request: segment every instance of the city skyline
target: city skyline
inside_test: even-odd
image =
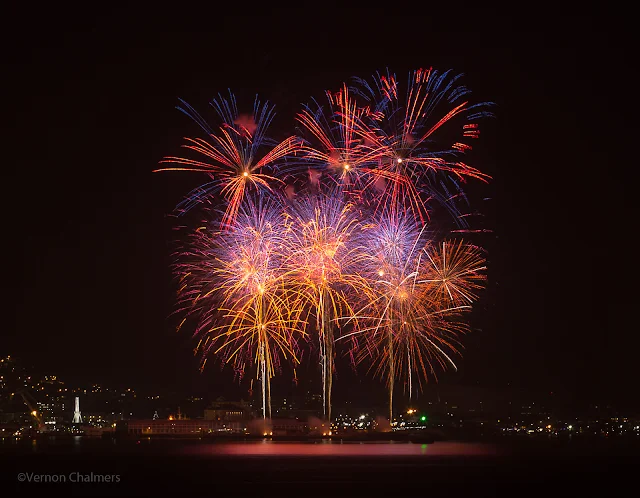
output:
[[[392,418],[387,421],[388,407],[371,399],[336,403],[332,422],[323,421],[322,393],[314,393],[274,398],[272,415],[263,428],[260,396],[247,400],[229,400],[211,395],[202,398],[171,394],[151,395],[131,389],[116,389],[95,385],[87,390],[65,384],[64,380],[51,375],[40,378],[11,358],[1,358],[0,363],[0,431],[3,438],[29,436],[35,428],[40,435],[75,435],[111,437],[126,434],[139,438],[174,437],[223,438],[269,436],[299,437],[380,438],[381,434],[393,432],[395,440],[418,437],[417,431],[429,438],[440,440],[455,438],[504,438],[519,437],[570,440],[577,438],[628,438],[629,442],[640,435],[640,413],[626,412],[610,406],[591,406],[576,410],[557,394],[551,393],[541,398],[512,390],[496,394],[489,391],[457,387],[434,391],[419,402],[397,404]]]
[[[6,367],[12,366],[17,367],[16,375],[29,379],[24,388],[32,403],[50,405],[52,393],[55,398],[52,402],[66,404],[69,417],[73,414],[73,399],[79,395],[83,405],[93,412],[107,400],[131,403],[137,406],[115,414],[133,419],[148,418],[153,411],[158,410],[164,418],[177,413],[181,406],[184,414],[196,418],[199,410],[215,401],[246,402],[252,405],[255,413],[259,413],[261,403],[259,391],[251,395],[243,390],[216,391],[206,386],[195,387],[191,386],[181,390],[165,386],[141,388],[133,381],[119,386],[98,384],[87,381],[78,385],[56,375],[39,373],[37,369],[26,367],[17,358],[1,358],[0,365],[0,395],[3,402],[0,406],[0,413],[28,413],[28,405],[24,404],[19,395],[21,390]],[[537,407],[565,417],[580,416],[596,412],[608,415],[633,416],[640,414],[633,406],[619,405],[592,399],[588,403],[573,399],[570,393],[529,390],[508,386],[497,388],[477,385],[473,386],[432,384],[426,387],[423,395],[411,400],[405,395],[400,397],[393,413],[398,416],[413,406],[429,413],[430,408],[449,406],[484,413],[503,413],[529,406]],[[349,396],[339,396],[336,402],[336,413],[348,412],[354,415],[363,411],[381,415],[387,412],[385,387],[379,384],[377,390],[357,390]],[[321,386],[317,381],[315,385],[287,391],[281,389],[273,397],[274,413],[282,416],[281,410],[283,401],[314,409],[315,416],[321,416],[322,397]]]

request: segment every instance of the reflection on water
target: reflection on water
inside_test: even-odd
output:
[[[184,447],[180,449],[180,453],[194,455],[215,455],[260,456],[264,455],[281,456],[330,456],[334,457],[347,456],[482,456],[498,455],[498,448],[494,445],[479,443],[447,442],[439,442],[431,444],[424,444],[377,442],[355,442],[325,441],[313,443],[276,442],[267,440],[254,442],[215,443]]]
[[[52,455],[90,455],[107,453],[113,455],[165,455],[207,457],[217,458],[274,456],[289,457],[359,457],[424,458],[455,457],[459,458],[513,455],[512,447],[501,444],[493,444],[486,442],[464,442],[442,441],[427,444],[419,443],[380,441],[369,441],[365,442],[332,440],[298,441],[274,441],[270,439],[247,441],[234,441],[150,438],[135,440],[106,440],[75,437],[73,438],[50,438],[39,440],[18,441],[14,440],[0,440],[0,455],[13,452],[33,454]]]

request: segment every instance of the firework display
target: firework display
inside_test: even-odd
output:
[[[199,158],[166,157],[162,162],[176,164],[156,171],[183,170],[205,173],[210,180],[189,194],[178,207],[181,213],[212,204],[219,208],[194,230],[176,254],[175,273],[179,280],[180,327],[193,322],[203,368],[210,357],[234,368],[240,380],[248,373],[262,385],[262,417],[271,417],[271,380],[287,362],[295,368],[306,350],[319,360],[325,418],[331,420],[331,398],[336,353],[343,352],[355,365],[368,364],[370,370],[385,380],[389,391],[389,416],[393,417],[394,389],[401,383],[410,398],[441,369],[456,367],[454,357],[459,355],[462,335],[469,330],[468,314],[484,285],[486,268],[482,249],[461,239],[468,225],[460,200],[466,201],[462,186],[469,178],[486,181],[489,177],[462,160],[478,134],[478,119],[489,115],[488,104],[469,104],[469,91],[459,83],[460,75],[423,69],[412,71],[404,88],[392,73],[378,74],[371,80],[358,78],[304,107],[297,116],[298,132],[278,142],[268,134],[275,107],[256,99],[252,116],[240,115],[233,94],[212,101],[219,122],[217,128],[211,126],[185,102],[178,108],[191,117],[207,135],[203,138],[188,138],[185,147]],[[443,206],[445,217],[432,214]]]

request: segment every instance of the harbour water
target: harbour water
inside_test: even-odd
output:
[[[590,497],[599,490],[608,494],[633,481],[633,470],[640,465],[640,453],[637,443],[509,442],[467,442],[445,441],[426,444],[388,442],[342,442],[338,440],[307,442],[280,442],[265,440],[246,442],[159,439],[107,440],[77,437],[73,438],[17,441],[7,439],[0,442],[2,489],[13,491],[6,496],[42,496],[43,492],[63,493],[67,496],[161,496],[199,493],[214,496],[267,496],[295,494],[301,496],[390,496],[418,492],[422,496],[432,495],[463,496],[507,496],[520,495],[557,496],[566,487],[572,494],[585,489]]]

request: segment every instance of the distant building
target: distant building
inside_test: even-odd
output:
[[[94,437],[99,437],[108,434],[113,433],[114,431],[113,427],[95,427],[87,426],[83,428],[83,432],[85,436]]]
[[[146,420],[131,420],[118,423],[117,430],[127,432],[131,435],[145,436],[158,435],[170,436],[203,435],[215,433],[244,433],[246,425],[243,421],[228,421],[224,422],[216,420],[189,419],[175,420],[158,420],[148,419]]]
[[[211,403],[209,407],[204,410],[204,419],[208,421],[216,421],[227,422],[251,420],[253,417],[252,409],[250,404],[242,400],[238,402],[229,401],[219,398],[219,399]]]
[[[297,435],[308,434],[310,430],[309,428],[309,424],[299,420],[283,418],[276,418],[271,420],[272,435]]]
[[[83,419],[85,424],[96,427],[108,427],[110,426],[119,418],[114,415],[109,414],[101,412],[95,412],[93,413],[87,413],[83,414]]]

